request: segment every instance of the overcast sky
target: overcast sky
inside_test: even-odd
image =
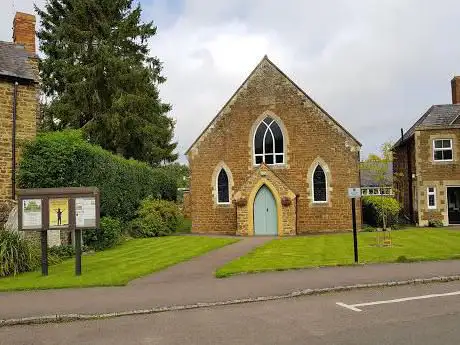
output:
[[[141,0],[144,20],[153,20],[158,27],[158,34],[151,41],[151,54],[159,57],[164,62],[164,74],[168,80],[161,88],[162,99],[174,106],[171,115],[177,120],[175,135],[182,161],[184,152],[265,54],[360,141],[363,145],[362,158],[370,152],[378,152],[383,141],[397,141],[401,126],[406,130],[432,104],[451,103],[450,80],[456,74],[460,74],[460,1],[456,0],[238,0]],[[33,1],[41,7],[46,0],[3,0],[1,5],[11,3],[0,12],[0,40],[10,40],[13,15],[13,1],[16,10],[31,12]]]

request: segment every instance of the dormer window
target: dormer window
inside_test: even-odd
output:
[[[277,164],[284,164],[284,140],[282,130],[276,121],[270,117],[266,117],[259,125],[254,136],[254,163],[257,165],[263,162],[268,165]]]
[[[444,161],[451,161],[453,160],[452,139],[435,139],[433,142],[433,160],[437,162]]]

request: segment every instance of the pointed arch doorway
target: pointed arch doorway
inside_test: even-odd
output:
[[[277,212],[278,212],[275,199],[272,193],[269,188],[264,184],[258,191],[254,200],[253,214],[254,220],[254,235],[269,235],[274,236],[278,235],[278,217]]]

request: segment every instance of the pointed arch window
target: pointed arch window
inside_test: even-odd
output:
[[[225,170],[222,168],[219,173],[218,175],[217,182],[217,202],[220,203],[228,203],[230,202],[229,197],[229,181],[228,176]]]
[[[318,165],[315,170],[313,174],[313,202],[317,202],[319,203],[323,202],[327,202],[327,180],[326,175],[323,168],[319,165]]]
[[[285,160],[284,149],[284,140],[282,130],[276,121],[270,117],[266,117],[259,125],[256,130],[254,137],[254,164],[260,164],[263,162],[267,164],[283,164]]]

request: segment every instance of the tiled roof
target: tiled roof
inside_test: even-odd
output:
[[[0,76],[12,78],[17,78],[34,81],[38,81],[38,78],[35,74],[33,69],[28,60],[30,58],[35,56],[26,51],[22,45],[18,45],[13,43],[0,41]]]
[[[460,117],[460,104],[446,104],[444,105],[435,105],[431,106],[425,114],[403,135],[403,141],[409,139],[415,132],[416,128],[432,127],[447,128],[451,126],[460,124],[460,122],[455,121]],[[401,139],[399,139],[394,146],[396,147],[401,144]]]
[[[374,164],[382,165],[386,165],[386,170],[384,176],[383,181],[377,181],[376,176],[379,174],[374,173],[370,168],[365,168],[362,163],[360,170],[360,181],[362,187],[379,187],[382,182],[386,185],[391,186],[393,177],[393,162],[382,162],[366,162],[365,165]]]

